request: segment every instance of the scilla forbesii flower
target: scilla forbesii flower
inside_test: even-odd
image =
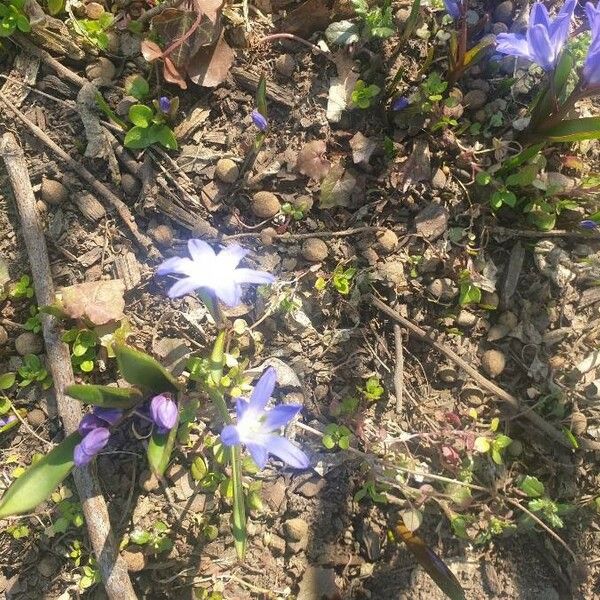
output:
[[[445,9],[450,16],[455,20],[459,19],[461,14],[462,8],[461,10],[462,2],[459,0],[444,0]]]
[[[241,301],[242,291],[241,284],[269,284],[274,282],[275,278],[269,273],[248,268],[238,268],[239,261],[249,252],[238,245],[232,245],[223,249],[217,254],[206,242],[196,239],[191,239],[188,243],[188,250],[191,258],[185,258],[174,257],[167,260],[160,265],[156,271],[158,275],[174,274],[183,275],[168,291],[169,297],[174,298],[188,294],[198,289],[204,289],[210,291],[225,304],[231,307],[239,305]]]
[[[159,433],[164,433],[174,427],[177,421],[178,413],[178,409],[176,403],[166,394],[160,394],[152,398],[149,409],[150,417],[155,424]]]
[[[591,1],[586,4],[585,9],[592,35],[591,43],[586,57],[583,69],[583,79],[586,86],[600,86],[600,0],[595,8]]]
[[[251,114],[251,118],[254,124],[261,132],[265,132],[268,128],[268,122],[265,116],[261,114],[258,110],[254,109]]]
[[[309,460],[304,451],[276,432],[292,420],[302,407],[298,405],[281,404],[267,411],[266,405],[273,392],[276,381],[276,374],[274,368],[268,368],[262,375],[254,388],[249,401],[239,398],[236,403],[237,424],[225,426],[221,433],[221,440],[226,446],[245,445],[257,466],[261,469],[265,467],[270,453],[294,468],[303,469],[309,467]]]
[[[88,464],[107,444],[110,437],[110,428],[121,419],[123,412],[117,409],[107,409],[95,407],[92,413],[85,415],[82,419],[79,425],[79,432],[83,437],[80,443],[75,446],[74,451],[74,462],[76,466],[80,467]]]
[[[499,34],[496,39],[497,43],[496,49],[499,53],[523,57],[536,63],[546,71],[552,70],[555,66],[568,37],[571,21],[576,4],[576,0],[567,0],[555,18],[551,21],[547,8],[540,2],[536,2],[531,9],[528,27],[525,34],[503,33]]]

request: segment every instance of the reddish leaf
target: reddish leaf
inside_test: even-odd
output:
[[[147,62],[152,62],[162,57],[163,52],[159,45],[154,42],[146,39],[141,44],[141,52]]]
[[[124,296],[125,286],[123,280],[117,279],[82,283],[60,289],[58,295],[62,310],[70,317],[74,319],[84,318],[90,321],[95,325],[102,325],[112,321],[116,321],[122,319],[125,306]]]
[[[226,78],[235,58],[235,53],[227,43],[222,32],[217,42],[214,46],[203,48],[193,56],[187,68],[187,72],[190,79],[195,83],[201,86],[208,87],[215,87],[223,82]]]
[[[298,154],[296,164],[296,168],[300,173],[318,181],[322,180],[327,174],[331,167],[330,161],[326,159],[324,155],[326,151],[326,143],[321,140],[315,140],[305,144]]]
[[[166,81],[177,85],[183,90],[187,89],[187,85],[185,79],[181,75],[169,57],[164,57],[164,62],[163,75]]]

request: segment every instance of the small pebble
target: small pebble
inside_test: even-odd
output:
[[[69,195],[67,189],[61,182],[43,177],[41,185],[41,198],[46,204],[53,205],[58,205],[67,201]]]
[[[277,231],[272,227],[266,227],[265,229],[261,230],[260,235],[261,242],[265,245],[268,246],[272,245],[274,241],[277,236]]]
[[[22,356],[29,354],[40,354],[43,349],[43,342],[41,337],[31,332],[25,332],[18,336],[15,341],[15,348],[18,354]]]
[[[275,68],[278,73],[283,76],[289,78],[293,73],[296,67],[296,62],[292,55],[288,54],[283,54],[278,57],[275,62]]]
[[[428,289],[434,298],[443,301],[452,301],[458,294],[458,289],[455,285],[452,279],[448,278],[438,279],[433,280],[428,286]]]
[[[492,28],[492,32],[494,35],[498,35],[502,33],[506,33],[509,31],[508,27],[505,23],[499,22],[497,22],[493,24]]]
[[[586,433],[587,428],[587,419],[584,413],[580,411],[574,411],[571,416],[571,430],[574,435],[579,436]]]
[[[252,199],[252,203],[251,207],[254,215],[260,218],[267,219],[276,215],[280,210],[280,203],[277,197],[273,193],[266,191],[260,191],[255,193]]]
[[[146,558],[141,550],[136,550],[126,549],[121,552],[121,555],[127,567],[127,570],[131,572],[140,572],[145,568],[146,564]]]
[[[97,20],[103,15],[104,11],[104,7],[100,4],[96,2],[90,2],[85,5],[85,13],[88,19]]]
[[[308,195],[301,195],[294,198],[291,203],[294,207],[300,210],[305,214],[306,214],[312,209],[314,202],[312,197]]]
[[[37,570],[41,576],[45,578],[49,578],[53,576],[60,566],[59,559],[51,555],[45,555],[37,564]]]
[[[222,158],[217,161],[215,172],[215,177],[224,183],[230,184],[235,182],[239,176],[239,169],[236,163],[232,160],[228,158]]]
[[[376,236],[378,244],[378,249],[387,254],[393,252],[396,248],[398,244],[398,238],[395,232],[390,229],[385,229],[385,230],[377,232]]]
[[[474,314],[466,310],[461,310],[458,315],[456,322],[458,326],[465,327],[472,327],[477,321],[477,316]]]
[[[1,326],[0,327],[0,347],[4,345],[8,342],[9,337],[7,332],[5,328]]]
[[[517,326],[518,322],[518,317],[514,313],[510,311],[506,311],[500,315],[498,319],[498,323],[506,326],[509,331],[513,329]]]
[[[500,351],[495,349],[485,351],[481,359],[482,368],[488,376],[495,378],[503,372],[506,363],[504,354]]]
[[[432,178],[431,182],[434,189],[438,189],[440,190],[445,188],[447,182],[447,178],[442,169],[437,169]]]
[[[481,108],[485,105],[487,100],[487,96],[485,92],[479,89],[475,89],[466,93],[464,97],[464,103],[466,107],[472,110],[476,110]]]
[[[104,57],[99,57],[97,60],[86,67],[86,75],[91,81],[99,79],[103,82],[109,82],[115,77],[116,71],[115,67],[111,61]]]
[[[141,189],[141,185],[137,178],[129,173],[125,173],[121,175],[121,186],[126,195],[133,197],[137,197]]]
[[[510,0],[505,0],[499,4],[494,11],[493,18],[494,22],[498,22],[508,24],[511,22],[514,9],[514,3]]]
[[[149,234],[159,245],[166,246],[170,246],[173,241],[173,232],[171,226],[164,224],[166,225],[159,225],[149,230]]]
[[[148,470],[144,470],[140,475],[140,479],[139,480],[140,486],[144,491],[151,492],[159,489],[160,485],[159,481],[155,474]]]
[[[27,413],[27,420],[29,424],[33,427],[38,427],[44,424],[46,420],[46,415],[41,409],[35,408]]]
[[[305,240],[302,246],[302,255],[304,259],[310,262],[320,262],[326,259],[328,255],[328,246],[321,238],[310,238]]]
[[[308,533],[308,524],[303,518],[295,518],[289,519],[283,523],[283,529],[287,540],[294,541],[302,541],[307,537]]]
[[[500,300],[498,294],[494,292],[483,291],[480,303],[481,306],[489,310],[494,310],[498,307]]]
[[[487,341],[496,341],[505,337],[509,333],[509,329],[506,325],[498,323],[499,324],[494,325],[489,329],[487,337]]]

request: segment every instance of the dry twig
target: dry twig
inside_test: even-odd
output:
[[[394,384],[396,399],[396,413],[401,415],[403,406],[403,394],[404,384],[403,380],[404,370],[403,345],[402,332],[401,327],[396,323],[394,327],[395,352],[396,356],[394,374]]]
[[[55,296],[45,238],[40,222],[23,152],[13,134],[7,132],[0,141],[0,155],[4,161],[16,201],[22,225],[22,231],[30,262],[37,301],[41,305],[49,305],[54,302]],[[112,532],[107,508],[99,484],[90,466],[73,470],[73,477],[80,497],[88,531],[108,596],[112,600],[135,600],[136,596],[123,561],[119,556]],[[54,382],[59,413],[63,422],[65,432],[69,434],[77,430],[82,415],[81,404],[65,395],[64,388],[74,382],[68,346],[61,339],[61,333],[55,317],[43,313],[42,321],[48,361]]]

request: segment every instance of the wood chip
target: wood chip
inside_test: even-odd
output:
[[[126,290],[133,290],[141,281],[142,276],[139,264],[134,255],[131,251],[127,251],[123,254],[115,257],[115,265],[118,277],[124,282]]]
[[[106,211],[102,205],[94,196],[86,192],[74,195],[75,203],[83,215],[90,220],[94,222],[98,221],[106,216]]]

